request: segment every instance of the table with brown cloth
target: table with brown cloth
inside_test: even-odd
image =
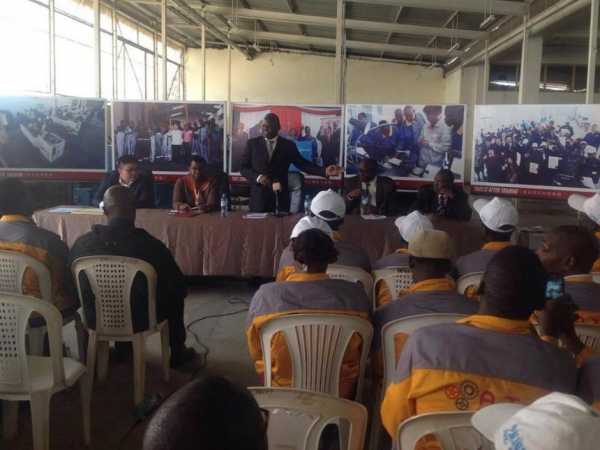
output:
[[[163,242],[171,251],[184,274],[195,276],[275,277],[280,254],[287,244],[293,227],[301,215],[288,216],[280,218],[270,216],[264,219],[244,219],[245,212],[233,212],[224,217],[217,213],[199,215],[194,217],[180,217],[167,214],[167,210],[151,209],[142,209],[137,212],[136,226],[144,229]],[[379,220],[365,220],[358,216],[347,216],[341,230],[344,238],[363,247],[373,261],[396,250],[400,243],[399,233],[394,225],[394,218]],[[48,209],[34,213],[34,219],[38,225],[56,233],[71,247],[77,238],[90,230],[93,224],[107,223],[103,215],[95,214],[52,212]],[[478,222],[457,222],[433,219],[436,227],[447,231],[454,238],[458,256],[480,248],[482,241],[481,227]]]

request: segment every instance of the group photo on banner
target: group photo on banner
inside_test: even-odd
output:
[[[464,105],[363,105],[346,105],[346,173],[350,175],[358,173],[361,161],[365,159],[376,160],[378,167],[378,174],[397,180],[431,180],[442,167],[453,171],[457,180],[462,180],[464,173],[464,138],[463,131],[466,109]]]
[[[108,158],[105,143],[106,123],[105,116],[106,104],[104,100],[56,96],[52,97],[10,96],[0,96],[0,170],[14,170],[35,172],[70,171],[105,171]]]
[[[130,102],[114,101],[112,105],[112,114],[114,159],[118,160],[121,156],[130,155],[137,159],[143,169],[155,172],[181,172],[186,171],[192,156],[202,157],[208,164],[223,168],[225,103],[171,102]]]
[[[323,168],[332,165],[339,165],[342,160],[341,129],[342,123],[342,106],[278,105],[250,104],[233,103],[232,108],[232,127],[230,161],[229,167],[232,174],[240,174],[242,156],[248,140],[262,135],[262,122],[266,114],[273,113],[279,117],[281,128],[279,135],[293,141],[303,158]],[[299,172],[298,168],[292,165],[289,172]]]
[[[477,192],[488,192],[495,187],[513,188],[516,193],[527,191],[596,190],[600,185],[600,161],[598,151],[600,144],[600,108],[596,105],[480,105],[475,107],[474,132],[474,153],[472,169],[472,185]]]

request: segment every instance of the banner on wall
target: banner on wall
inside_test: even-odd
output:
[[[474,153],[472,169],[472,190],[476,193],[549,198],[563,198],[573,191],[593,191],[600,188],[600,155],[598,149],[600,145],[600,105],[481,105],[475,107],[474,130]]]
[[[224,128],[225,102],[154,102],[132,101],[114,101],[112,105],[112,127],[113,155],[114,161],[125,155],[132,155],[138,160],[141,168],[158,174],[181,173],[187,171],[191,156],[200,156],[212,166],[222,168],[224,160]]]
[[[455,174],[457,180],[462,181],[464,173],[464,144],[463,127],[466,109],[465,105],[417,105],[413,104],[395,105],[365,105],[351,104],[346,106],[346,175],[357,175],[360,162],[368,158],[376,160],[379,166],[379,174],[397,180],[397,184],[410,188],[416,188],[425,181],[430,181],[441,168],[450,168]]]
[[[304,158],[320,166],[337,165],[343,160],[341,142],[342,106],[277,105],[245,104],[232,104],[232,122],[231,145],[229,169],[231,175],[239,175],[242,155],[248,140],[262,135],[261,123],[266,113],[274,113],[278,115],[281,125],[280,135],[294,141],[299,151]],[[290,171],[299,171],[296,167],[292,165]]]
[[[107,168],[107,153],[105,143],[106,133],[105,100],[57,96],[51,97],[9,96],[0,96],[0,174],[10,176],[20,176],[30,178],[63,179],[93,179],[98,177],[99,172],[104,172]]]

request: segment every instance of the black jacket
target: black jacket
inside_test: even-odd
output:
[[[130,222],[118,219],[110,221],[108,225],[94,225],[91,231],[78,238],[70,252],[70,264],[80,257],[106,255],[113,255],[137,258],[147,262],[153,266],[157,274],[157,319],[162,320],[170,315],[168,311],[177,303],[182,305],[187,293],[185,278],[168,248],[160,241],[142,229],[136,228]],[[147,288],[144,276],[137,276],[132,287],[132,312],[135,331],[146,329],[148,323],[147,310]],[[82,303],[87,322],[91,328],[95,330],[95,310],[92,296],[86,280],[81,280],[84,287]]]
[[[378,176],[376,184],[376,213],[388,216],[396,215],[396,191],[394,183],[392,179],[384,176]],[[354,190],[361,189],[362,185],[359,176],[345,179],[345,195]],[[351,200],[346,197],[346,210],[347,214],[360,213],[361,199],[360,197]]]
[[[420,187],[417,194],[417,199],[411,210],[417,210],[423,214],[436,214],[446,218],[464,221],[471,220],[472,210],[468,202],[468,195],[460,188],[453,186],[454,197],[448,201],[446,208],[439,212],[438,196],[432,185]]]
[[[154,183],[152,173],[140,173],[136,181],[129,188],[133,190],[136,200],[136,208],[155,208]],[[97,191],[95,201],[97,205],[101,202],[106,191],[111,187],[119,184],[119,176],[118,171],[114,170],[114,171],[107,173],[101,184]]]
[[[254,212],[269,212],[275,210],[275,196],[270,186],[264,187],[257,183],[258,175],[266,175],[273,181],[281,182],[282,189],[279,195],[279,211],[289,211],[290,203],[288,185],[288,171],[290,164],[296,165],[301,171],[313,175],[325,177],[325,169],[314,164],[304,159],[299,152],[294,142],[280,136],[270,161],[264,136],[248,139],[241,161],[241,173],[248,181],[250,185],[250,210]]]

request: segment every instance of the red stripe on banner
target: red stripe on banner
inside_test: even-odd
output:
[[[36,180],[46,180],[69,181],[98,181],[103,179],[105,172],[85,172],[71,171],[67,172],[57,171],[29,171],[7,170],[0,170],[0,177],[9,177]]]
[[[299,113],[303,112],[307,113],[323,115],[334,115],[341,116],[341,108],[327,108],[311,107],[297,106],[275,105],[262,105],[258,106],[254,105],[243,105],[235,104],[233,107],[233,112],[253,112],[266,111],[270,110],[277,113],[276,110],[280,110],[285,109]]]
[[[471,194],[495,195],[499,196],[528,198],[537,199],[546,199],[565,200],[572,194],[575,192],[585,195],[593,195],[593,192],[572,190],[574,191],[564,190],[542,189],[519,187],[489,186],[479,185],[471,185]]]

